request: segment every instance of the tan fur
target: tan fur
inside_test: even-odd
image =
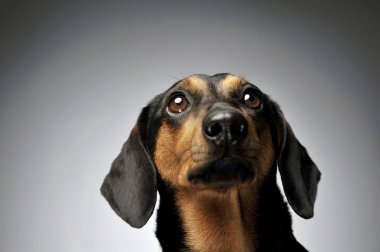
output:
[[[168,125],[164,123],[159,130],[154,158],[158,171],[163,179],[177,186],[189,186],[189,183],[187,179],[187,174],[195,167],[201,164],[201,160],[207,157],[208,149],[202,136],[201,127],[201,117],[191,117],[183,124],[181,128],[177,130],[171,129]]]
[[[255,186],[260,186],[269,174],[275,160],[275,153],[269,126],[266,123],[257,121],[255,123],[254,121],[247,119],[249,131],[246,139],[242,145],[242,155],[248,157],[253,156],[254,161],[257,162],[257,165]]]
[[[177,197],[177,202],[184,225],[185,232],[187,233],[186,240],[187,244],[195,251],[204,252],[217,252],[230,251],[243,252],[254,251],[253,241],[255,240],[253,228],[255,224],[255,217],[249,214],[254,207],[255,200],[251,187],[239,188],[235,187],[223,192],[208,190],[197,191],[187,190],[178,192]]]
[[[182,83],[181,87],[185,89],[190,90],[193,92],[205,93],[207,90],[208,83],[204,80],[195,75],[194,75],[192,76],[191,76],[182,81]]]
[[[235,75],[229,75],[223,80],[222,80],[218,86],[218,91],[226,97],[232,92],[237,89],[242,85],[246,83],[246,81],[240,77]]]

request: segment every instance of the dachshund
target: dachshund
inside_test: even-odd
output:
[[[304,147],[297,139],[279,106],[257,87],[241,77],[225,73],[210,76],[200,74],[191,76],[177,82],[166,91],[158,95],[144,108],[121,151],[114,161],[101,187],[101,192],[112,208],[120,217],[132,227],[139,228],[145,225],[154,210],[158,191],[160,195],[160,203],[157,212],[157,224],[156,235],[164,252],[192,251],[207,252],[237,251],[241,252],[256,251],[307,251],[296,239],[293,234],[288,204],[301,217],[307,219],[313,217],[318,184],[321,174]],[[284,200],[276,181],[277,166],[279,171],[288,205]]]

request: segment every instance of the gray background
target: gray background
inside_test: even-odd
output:
[[[160,251],[154,235],[155,215],[142,230],[133,229],[117,217],[99,193],[99,186],[133,125],[141,108],[156,94],[166,89],[179,78],[195,73],[214,74],[220,72],[230,72],[245,76],[280,104],[300,141],[305,145],[323,173],[316,204],[316,216],[310,220],[304,220],[294,214],[294,230],[297,238],[312,251],[380,251],[379,185],[380,173],[378,165],[379,147],[379,80],[380,8],[374,1],[312,1],[214,1],[137,2],[113,1],[10,1],[1,3],[0,14],[0,201],[0,251]]]

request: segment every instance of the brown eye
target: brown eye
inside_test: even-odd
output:
[[[174,96],[170,99],[167,107],[168,111],[172,113],[177,114],[181,113],[187,109],[189,105],[188,101],[184,95],[180,94]]]
[[[244,92],[243,97],[243,103],[247,106],[252,109],[256,109],[261,107],[261,101],[255,90],[251,89],[248,89]]]

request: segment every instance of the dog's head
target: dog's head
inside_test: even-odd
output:
[[[259,186],[270,174],[277,165],[281,175],[285,193],[289,203],[295,212],[303,218],[312,218],[320,173],[305,149],[296,138],[276,103],[252,84],[237,76],[226,74],[218,74],[213,76],[194,75],[176,83],[165,92],[157,96],[142,111],[135,126],[120,153],[113,163],[110,172],[106,177],[101,189],[102,193],[116,213],[133,227],[143,227],[152,213],[156,202],[157,176],[174,189],[211,190],[224,191],[237,186]]]

